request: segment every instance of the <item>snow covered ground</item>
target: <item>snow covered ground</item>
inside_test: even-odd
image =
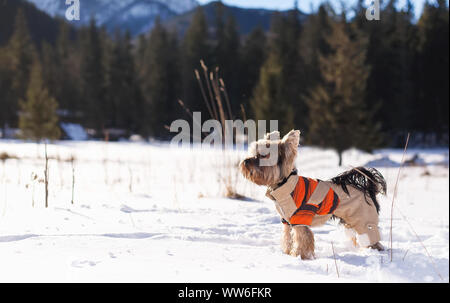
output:
[[[354,247],[340,226],[332,221],[315,230],[317,260],[305,261],[281,254],[279,242],[282,227],[272,202],[264,197],[265,189],[252,185],[237,173],[236,166],[245,151],[223,153],[217,150],[185,149],[172,149],[166,144],[80,142],[61,142],[48,146],[50,174],[49,209],[44,208],[44,146],[16,141],[0,141],[0,282],[449,282],[449,185],[448,150],[408,150],[407,159],[419,154],[418,165],[405,167],[400,178],[393,219],[393,263],[388,252],[380,252]],[[384,245],[389,248],[390,215],[393,191],[403,150],[380,150],[372,155],[353,150],[344,154],[344,167],[337,167],[337,156],[332,151],[301,147],[297,165],[302,175],[326,180],[353,166],[370,163],[383,173],[388,183],[388,196],[381,198],[380,224]],[[226,184],[242,196],[241,200],[225,198]],[[72,171],[75,177],[74,200],[72,205]]]

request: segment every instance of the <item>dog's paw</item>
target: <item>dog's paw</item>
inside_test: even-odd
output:
[[[309,252],[311,251],[306,252],[302,251],[299,249],[292,249],[290,253],[291,256],[294,257],[298,257],[300,256],[302,260],[311,260],[315,259],[315,255],[314,252]]]
[[[291,247],[282,247],[282,252],[287,255],[290,255],[291,251]]]
[[[292,244],[288,243],[282,243],[281,248],[282,252],[287,255],[291,255],[290,254],[292,250]]]
[[[301,254],[296,250],[291,250],[288,254],[293,257],[297,257]]]
[[[370,246],[369,247],[369,248],[380,251],[385,251],[385,249],[383,245],[379,242],[378,242]]]
[[[301,259],[304,260],[314,260],[315,258],[315,254],[313,253],[309,253],[305,254],[301,254]]]

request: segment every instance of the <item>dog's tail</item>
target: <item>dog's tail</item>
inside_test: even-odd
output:
[[[367,204],[367,195],[371,198],[375,206],[378,214],[380,210],[380,206],[376,198],[377,194],[386,194],[387,187],[386,182],[383,176],[379,171],[374,168],[357,167],[350,170],[339,175],[331,180],[334,184],[341,185],[342,189],[348,194],[347,185],[351,185],[364,192]]]

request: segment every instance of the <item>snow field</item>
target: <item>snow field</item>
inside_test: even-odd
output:
[[[175,148],[165,144],[78,142],[60,142],[48,146],[49,162],[49,208],[45,210],[44,203],[44,146],[16,141],[0,141],[0,151],[17,158],[0,160],[0,276],[1,282],[449,282],[449,203],[448,150],[408,150],[407,159],[419,153],[422,165],[403,168],[395,204],[393,223],[393,263],[389,253],[354,247],[342,228],[334,221],[313,230],[316,238],[316,260],[305,261],[282,254],[279,243],[282,227],[272,202],[264,197],[265,188],[255,186],[242,178],[235,168],[246,152]],[[388,195],[381,198],[380,226],[384,245],[389,248],[390,220],[392,197],[402,150],[381,150],[371,155],[353,149],[344,154],[344,167],[337,167],[337,157],[333,151],[301,146],[297,166],[302,175],[326,180],[351,167],[371,163],[384,175],[388,183]],[[227,184],[243,198],[239,199],[225,198]],[[72,206],[72,167],[70,157],[74,157],[75,186]]]

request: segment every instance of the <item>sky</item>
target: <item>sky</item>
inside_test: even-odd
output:
[[[262,8],[282,10],[288,9],[293,7],[294,0],[222,0],[225,4],[249,8]],[[298,0],[299,9],[304,12],[307,13],[311,12],[311,6],[315,11],[322,1],[320,0]],[[420,16],[423,6],[426,0],[412,0],[415,7],[415,15],[416,17]],[[342,0],[350,7],[358,1],[355,0]],[[404,6],[407,0],[398,0],[400,7]],[[197,0],[199,3],[204,4],[210,2],[212,0]],[[330,0],[331,2],[336,4],[336,7],[339,7],[340,0]],[[370,0],[366,0],[366,3],[370,3]],[[432,2],[436,0],[434,0],[427,0]]]

